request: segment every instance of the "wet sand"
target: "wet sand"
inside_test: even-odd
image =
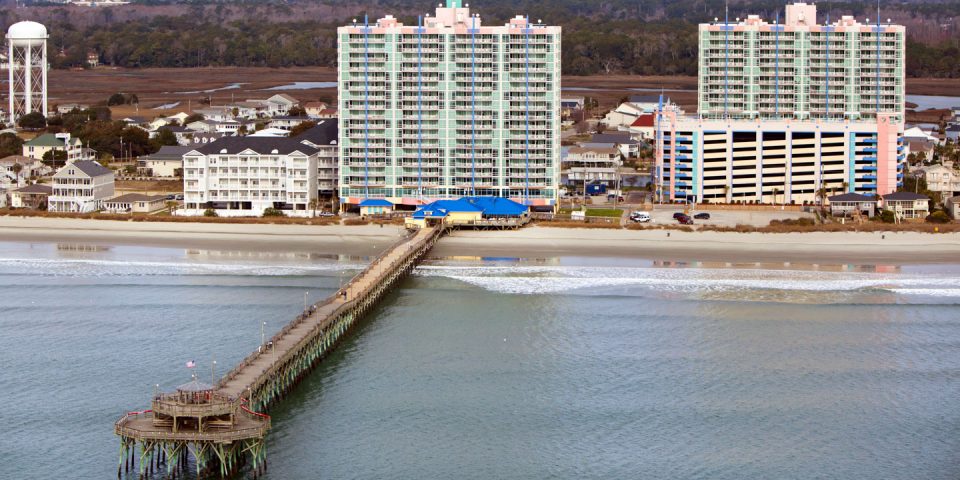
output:
[[[690,232],[655,230],[615,230],[548,228],[534,226],[515,231],[457,231],[442,239],[431,253],[431,257],[474,256],[537,258],[564,256],[645,258],[667,260],[747,262],[883,263],[888,264],[955,263],[960,261],[960,234],[944,234],[873,232],[764,233]],[[404,230],[397,226],[332,226],[139,222],[27,217],[0,217],[0,241],[52,242],[97,245],[135,245],[249,251],[271,251],[329,253],[364,256],[375,255],[400,239]]]

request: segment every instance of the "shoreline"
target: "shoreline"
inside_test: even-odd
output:
[[[925,264],[940,263],[960,263],[960,233],[876,232],[745,233],[731,232],[686,232],[674,230],[613,230],[541,227],[534,226],[512,231],[455,231],[440,241],[430,254],[429,258],[470,257],[544,258],[549,257],[621,257],[676,261],[777,262]],[[26,217],[0,217],[0,242],[76,243],[102,246],[113,245],[176,248],[198,248],[231,251],[263,251],[302,252],[364,256],[377,255],[400,238],[405,229],[396,225],[326,226],[268,224],[225,224],[148,222]]]

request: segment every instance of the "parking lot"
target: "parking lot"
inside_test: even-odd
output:
[[[694,225],[713,225],[733,227],[739,224],[755,226],[766,226],[773,220],[808,218],[814,218],[814,214],[794,211],[780,211],[776,210],[764,211],[718,210],[712,210],[706,205],[701,208],[687,212],[691,216],[703,212],[709,213],[711,218],[707,220],[694,219]],[[678,222],[672,218],[675,212],[682,212],[683,208],[658,207],[651,211],[652,223],[673,224]]]

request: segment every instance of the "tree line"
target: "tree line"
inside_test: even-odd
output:
[[[347,0],[238,2],[168,1],[157,0],[116,10],[110,9],[68,11],[62,7],[44,7],[37,18],[47,24],[55,54],[50,57],[55,68],[85,67],[88,53],[97,53],[102,64],[130,67],[263,66],[272,67],[311,66],[336,66],[336,28],[364,15],[375,18],[390,12],[407,24],[416,24],[416,15],[425,13],[425,5],[407,0]],[[581,0],[484,0],[478,10],[485,24],[502,24],[521,11],[534,21],[563,26],[563,72],[574,75],[611,74],[672,75],[695,75],[697,68],[697,24],[725,16],[724,0],[610,0],[585,2]],[[908,25],[908,33],[925,31],[923,40],[912,38],[906,44],[907,76],[940,77],[960,77],[960,34],[957,30],[960,2],[929,4],[907,2],[886,6],[881,15]],[[828,12],[836,19],[843,14],[851,14],[861,21],[876,17],[875,4],[868,2],[818,2],[820,21],[824,21]],[[772,20],[778,11],[783,16],[782,0],[745,0],[729,5],[730,20],[751,12]],[[0,21],[13,22],[15,13],[0,11]]]

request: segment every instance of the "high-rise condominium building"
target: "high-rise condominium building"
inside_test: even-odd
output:
[[[390,15],[371,23],[364,19],[338,29],[338,75],[340,120],[339,147],[339,192],[342,204],[355,205],[367,198],[385,198],[396,204],[416,205],[426,201],[468,195],[508,197],[532,205],[553,205],[557,201],[559,176],[560,27],[542,25],[519,15],[502,26],[486,26],[458,0],[448,0],[446,6],[437,8],[435,16],[421,17],[416,25],[404,25]]]
[[[838,21],[818,25],[816,5],[795,3],[787,6],[783,22],[778,18],[771,23],[753,15],[732,22],[728,19],[699,26],[699,115],[709,118],[743,118],[850,119],[875,118],[877,113],[892,114],[895,121],[904,119],[904,69],[905,30],[903,26],[882,23],[878,17],[872,22],[860,23],[851,16],[842,16]]]
[[[700,25],[699,112],[690,117],[671,104],[656,111],[656,186],[660,200],[675,202],[803,203],[820,201],[827,195],[848,192],[883,196],[902,186],[905,157],[903,141],[904,99],[904,30],[902,26],[861,24],[846,15],[832,24],[818,25],[815,6],[797,2],[786,7],[785,21],[769,23],[752,14],[744,21]]]

